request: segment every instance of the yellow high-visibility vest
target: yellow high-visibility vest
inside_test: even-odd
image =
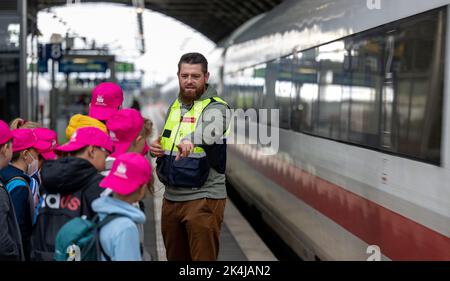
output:
[[[228,104],[222,99],[218,97],[213,98],[195,101],[191,109],[181,116],[181,104],[178,99],[171,106],[167,120],[164,126],[163,133],[161,139],[161,145],[165,155],[157,159],[157,172],[161,182],[167,185],[179,187],[198,187],[202,186],[208,177],[210,165],[208,163],[207,154],[203,146],[194,146],[193,150],[188,157],[183,157],[176,161],[174,160],[179,149],[175,146],[185,137],[194,132],[204,109],[212,102],[220,102],[228,107]],[[219,146],[218,153],[222,154],[226,152],[226,144],[214,144],[211,146]],[[228,133],[228,128],[224,133],[224,138]],[[225,155],[221,155],[223,159],[227,159]],[[224,170],[224,166],[218,170]]]

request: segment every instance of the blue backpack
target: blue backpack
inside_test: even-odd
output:
[[[57,234],[55,242],[55,249],[54,260],[59,261],[101,261],[101,255],[103,254],[106,260],[110,261],[111,259],[104,251],[101,245],[99,236],[100,232],[100,229],[111,221],[123,215],[116,214],[108,214],[101,222],[97,214],[91,221],[81,217],[77,217],[72,219],[63,225]]]
[[[38,180],[32,176],[31,178],[30,176],[30,183],[29,185],[23,177],[19,176],[18,177],[14,177],[9,180],[5,186],[8,192],[10,193],[19,186],[21,186],[26,185],[29,189],[30,195],[30,199],[33,204],[34,208],[32,219],[32,225],[35,225],[39,211],[41,205],[43,200],[39,193],[39,184],[40,184]]]

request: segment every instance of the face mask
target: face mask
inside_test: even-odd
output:
[[[31,176],[33,175],[38,171],[39,167],[39,161],[33,157],[31,153],[29,153],[30,156],[33,160],[31,164],[27,164],[27,175]]]

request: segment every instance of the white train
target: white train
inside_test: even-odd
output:
[[[260,210],[264,219],[301,258],[308,260],[450,260],[450,136],[449,49],[450,45],[448,0],[297,0],[288,0],[270,12],[248,22],[218,48],[218,72],[213,74],[226,100],[235,108],[280,108],[280,144],[278,153],[272,156],[264,156],[261,145],[242,144],[229,146],[227,177],[242,196]],[[250,120],[250,126],[256,126],[259,120]]]

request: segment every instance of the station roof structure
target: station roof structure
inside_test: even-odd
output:
[[[176,19],[191,27],[201,33],[214,42],[217,43],[229,36],[234,30],[250,19],[258,15],[266,12],[272,9],[284,0],[142,0],[146,8],[166,15]],[[52,7],[65,5],[70,2],[87,3],[104,2],[129,5],[134,5],[132,0],[70,0],[38,0],[32,1],[32,9],[36,11]]]

